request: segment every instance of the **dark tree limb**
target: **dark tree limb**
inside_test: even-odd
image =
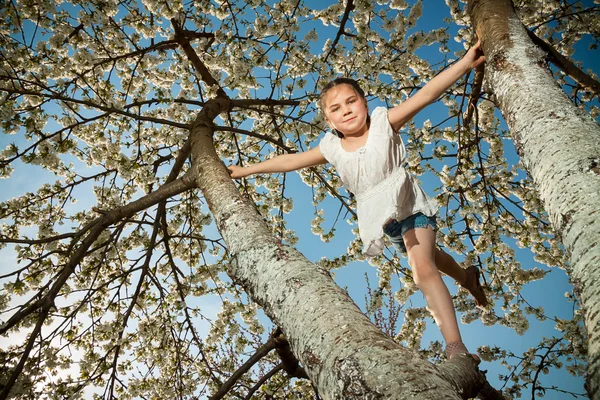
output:
[[[188,129],[190,125],[164,119],[145,116],[132,113],[113,107],[103,105],[87,100],[77,99],[57,94],[58,93],[42,93],[38,91],[22,89],[13,89],[5,87],[0,87],[0,92],[5,92],[9,94],[26,95],[31,95],[64,102],[65,103],[75,103],[90,107],[107,112],[122,115],[136,120],[140,120],[177,127],[177,128]]]
[[[277,328],[274,335],[274,339],[276,344],[276,350],[278,354],[282,361],[283,368],[288,375],[292,377],[305,379],[309,379],[309,378],[304,369],[299,365],[299,361],[294,355],[291,350],[289,343],[282,332],[280,328]]]
[[[345,34],[345,26],[349,18],[350,13],[354,8],[353,0],[348,0],[346,6],[338,31],[335,38],[332,43],[331,47],[328,52],[326,56],[324,57],[323,62],[326,63],[330,55],[334,54],[337,45],[342,35]]]
[[[257,349],[255,353],[239,368],[234,373],[219,389],[215,394],[209,397],[209,400],[221,400],[225,394],[226,395],[240,378],[244,374],[254,366],[259,361],[277,346],[276,338],[273,334],[264,345]]]
[[[477,102],[481,96],[481,92],[485,70],[485,64],[481,64],[476,67],[472,89],[469,98],[467,109],[467,114],[464,118],[464,126],[469,126],[472,120],[475,111],[477,106]]]
[[[176,19],[172,18],[171,22],[175,32],[175,38],[184,51],[189,60],[192,64],[194,68],[200,75],[203,81],[210,86],[219,86],[218,95],[224,96],[225,93],[216,80],[194,50],[190,44],[190,34],[180,26]]]
[[[79,32],[79,31],[83,30],[85,24],[81,23],[76,27],[74,29],[63,42],[63,45],[68,43],[70,39],[77,35]]]
[[[277,328],[266,343],[262,346],[239,368],[233,374],[219,389],[216,393],[208,398],[211,400],[220,400],[228,393],[237,381],[259,361],[275,348],[282,361],[277,367],[259,381],[249,393],[250,396],[255,390],[266,381],[265,377],[271,374],[269,377],[281,369],[284,369],[289,376],[297,378],[309,379],[304,369],[300,366],[298,361],[291,351],[289,344],[282,332],[280,328]]]
[[[10,391],[16,382],[19,376],[23,370],[30,353],[34,346],[36,337],[40,335],[43,324],[47,317],[50,310],[54,305],[46,302],[43,307],[37,319],[36,325],[30,335],[23,353],[17,365],[0,393],[0,400],[4,400],[8,398]]]
[[[551,45],[536,35],[533,31],[527,30],[528,35],[534,43],[549,55],[550,61],[582,86],[590,90],[596,95],[600,95],[600,82],[596,80],[582,70],[570,60],[561,54]]]
[[[238,128],[233,127],[221,126],[216,126],[214,131],[219,131],[236,133],[241,134],[261,140],[267,142],[271,143],[276,146],[284,150],[288,153],[292,154],[296,152],[276,139],[260,134],[250,131]]]
[[[300,102],[296,100],[284,100],[262,99],[235,99],[231,101],[231,105],[239,107],[262,106],[295,106],[300,105]]]
[[[273,376],[278,372],[283,369],[283,364],[279,364],[272,370],[260,379],[249,391],[244,400],[250,400],[256,391],[266,382]]]

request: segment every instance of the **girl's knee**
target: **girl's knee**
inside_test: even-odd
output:
[[[409,259],[409,263],[413,272],[413,278],[418,287],[425,285],[429,282],[436,280],[441,279],[439,272],[435,264],[430,260]]]

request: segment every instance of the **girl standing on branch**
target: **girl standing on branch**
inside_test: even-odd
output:
[[[232,178],[241,178],[252,174],[286,172],[330,162],[334,165],[347,188],[356,195],[359,232],[364,245],[363,254],[374,257],[383,251],[383,236],[387,236],[396,248],[407,254],[415,283],[422,292],[446,343],[446,354],[450,358],[458,354],[469,354],[462,341],[451,296],[438,271],[442,271],[454,279],[471,293],[479,306],[487,306],[487,300],[479,281],[479,272],[475,265],[463,270],[451,256],[436,247],[435,238],[437,204],[426,195],[410,174],[403,167],[406,157],[405,146],[397,131],[421,110],[439,97],[464,74],[485,61],[478,41],[462,59],[435,77],[413,96],[401,104],[390,109],[377,106],[370,116],[364,92],[354,80],[346,78],[337,78],[324,87],[320,97],[320,105],[326,121],[333,131],[322,139],[319,146],[305,152],[283,155],[246,167],[231,165],[228,169]]]

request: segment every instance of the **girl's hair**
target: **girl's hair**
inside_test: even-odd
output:
[[[339,77],[329,82],[322,90],[319,97],[319,103],[324,113],[325,113],[325,107],[326,107],[324,99],[328,91],[337,86],[342,85],[349,85],[355,92],[360,98],[366,101],[364,90],[359,86],[358,82],[351,78]],[[333,131],[338,137],[343,138],[343,134],[334,128]],[[370,115],[367,115],[367,122],[368,127],[370,124]]]

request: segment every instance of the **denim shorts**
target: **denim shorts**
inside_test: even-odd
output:
[[[401,221],[392,220],[383,227],[384,232],[395,248],[403,254],[407,253],[406,247],[404,242],[403,237],[407,232],[416,228],[426,228],[429,226],[435,231],[437,230],[436,217],[434,216],[429,217],[419,212]]]

